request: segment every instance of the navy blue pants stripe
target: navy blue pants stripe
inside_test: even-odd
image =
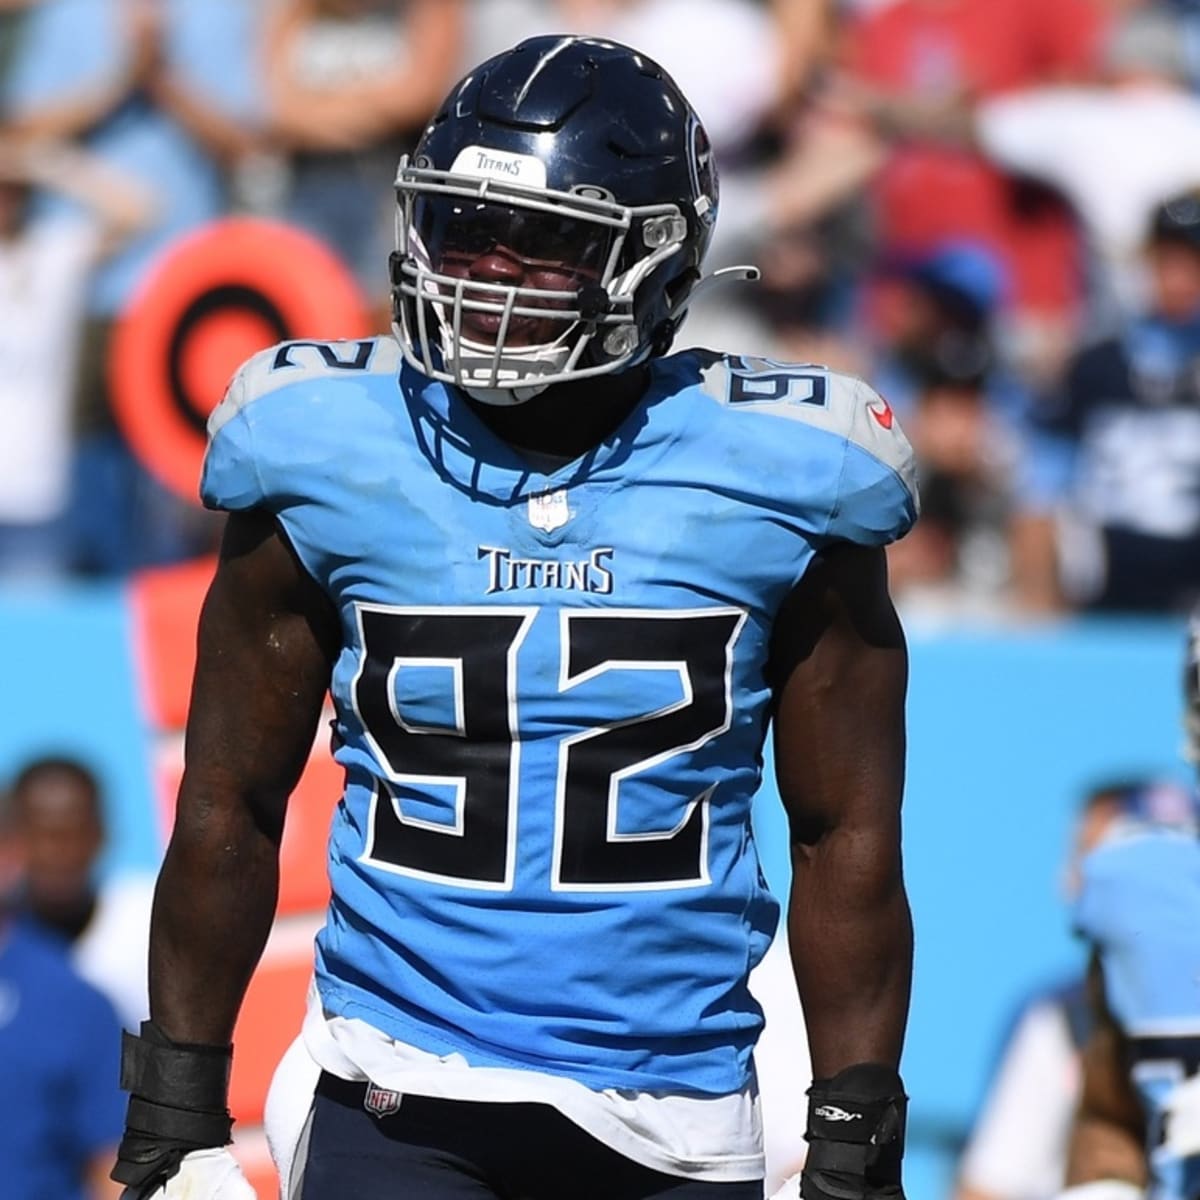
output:
[[[526,1103],[481,1103],[404,1096],[397,1113],[379,1118],[364,1110],[365,1085],[348,1083],[323,1074],[315,1098],[301,1200],[566,1200],[762,1200],[762,1181],[719,1183],[689,1180],[642,1167],[599,1142],[549,1106]]]

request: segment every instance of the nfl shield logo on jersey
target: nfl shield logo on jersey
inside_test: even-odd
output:
[[[546,532],[551,532],[565,525],[570,517],[566,490],[560,489],[553,492],[530,495],[528,502],[528,514],[531,525]]]
[[[401,1093],[381,1088],[371,1083],[367,1083],[363,1104],[366,1111],[377,1118],[383,1118],[393,1115],[399,1111],[402,1097]]]

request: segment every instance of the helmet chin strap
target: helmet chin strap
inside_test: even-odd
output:
[[[458,360],[468,359],[467,369],[461,373],[468,377],[457,384],[461,389],[478,402],[496,407],[512,407],[526,402],[546,390],[551,385],[539,381],[539,375],[554,375],[556,367],[569,355],[569,348],[556,343],[511,349],[506,355],[502,352],[499,364],[502,372],[526,377],[524,381],[509,387],[490,387],[468,381],[471,374],[480,374],[485,369],[489,375],[494,362],[495,350],[460,338],[459,348],[468,352]],[[443,328],[443,336],[448,338],[450,330]]]
[[[480,403],[495,407],[513,407],[518,406],[532,399],[546,390],[549,384],[535,384],[507,389],[491,389],[463,386],[462,390],[470,397]]]

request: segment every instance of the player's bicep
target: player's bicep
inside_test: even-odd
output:
[[[198,637],[198,654],[187,727],[185,771],[178,804],[183,817],[223,804],[250,803],[261,826],[274,834],[282,824],[285,802],[305,763],[319,719],[340,637],[337,619],[330,601],[299,563],[274,518],[262,511],[252,511],[229,516],[216,572],[202,608]]]
[[[892,831],[898,818],[903,781],[905,746],[904,700],[907,681],[907,654],[903,631],[889,595],[884,550],[846,543],[833,546],[816,559],[780,610],[772,638],[771,680],[775,695],[774,745],[778,785],[790,821],[793,843],[810,844],[834,826]]]

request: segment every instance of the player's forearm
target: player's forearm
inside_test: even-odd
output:
[[[110,116],[129,95],[135,83],[129,72],[120,72],[109,78],[98,82],[60,100],[17,114],[6,123],[6,132],[14,136],[43,141],[66,141],[85,135]]]
[[[240,158],[257,150],[264,140],[258,131],[205,103],[189,88],[164,71],[154,79],[150,87],[151,94],[160,107],[167,111],[211,154],[224,164],[235,164]]]
[[[250,805],[238,805],[236,816],[219,818],[210,809],[195,817],[178,821],[159,878],[154,905],[150,951],[150,1004],[153,1021],[175,1042],[228,1045],[245,990],[264,947],[272,923],[278,892],[278,834],[257,827]]]
[[[260,822],[248,798],[210,786],[219,775],[209,771],[205,786],[182,786],[174,832],[158,882],[151,928],[150,969],[151,1021],[143,1023],[138,1037],[125,1037],[122,1048],[121,1085],[129,1094],[125,1128],[111,1177],[128,1188],[124,1195],[143,1197],[163,1195],[162,1185],[178,1175],[170,1195],[214,1195],[215,1178],[206,1181],[206,1164],[216,1163],[232,1196],[250,1190],[237,1187],[238,1172],[222,1148],[230,1142],[232,1124],[228,1093],[233,1028],[244,991],[266,939],[274,909],[278,874],[277,855],[279,822]]]
[[[1130,1077],[1127,1041],[1108,1010],[1101,960],[1094,952],[1088,975],[1089,998],[1092,1012],[1092,1029],[1081,1051],[1082,1081],[1081,1096],[1070,1134],[1066,1182],[1071,1187],[1103,1180],[1117,1180],[1141,1187],[1146,1181],[1146,1115]]]
[[[67,143],[50,143],[29,146],[29,176],[36,184],[53,190],[92,210],[101,222],[105,248],[114,249],[125,239],[150,226],[157,215],[153,195],[142,183],[110,166],[101,159]]]
[[[829,1077],[855,1063],[870,1062],[899,1066],[911,990],[913,929],[893,832],[834,827],[812,844],[797,844],[793,852],[793,880],[788,920],[794,968],[807,1026],[815,1078]]]
[[[1066,1182],[1067,1186],[1076,1186],[1103,1180],[1117,1180],[1141,1187],[1147,1182],[1145,1151],[1140,1135],[1115,1122],[1084,1112],[1076,1118],[1070,1141]]]

